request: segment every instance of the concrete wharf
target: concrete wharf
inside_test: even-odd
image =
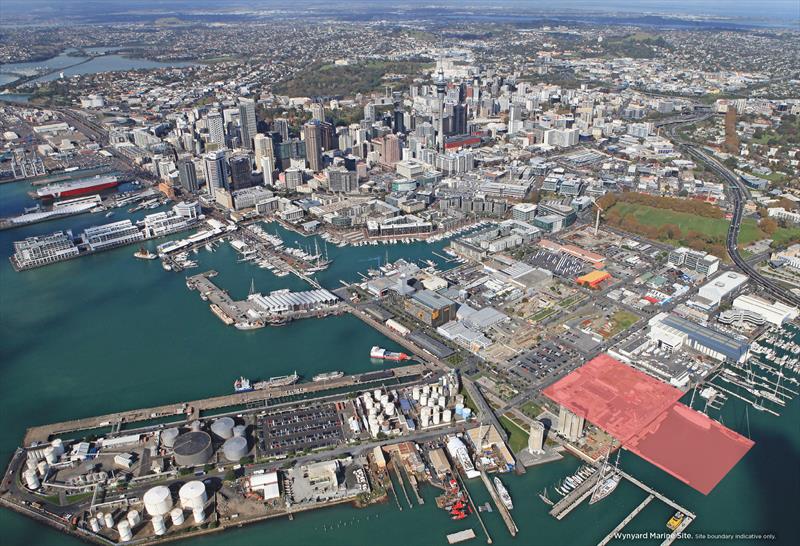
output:
[[[645,499],[605,537],[598,543],[598,546],[604,546],[614,539],[618,533],[644,509],[653,499],[655,495],[649,494]]]
[[[188,421],[199,419],[201,411],[240,405],[246,405],[275,398],[309,394],[330,390],[358,386],[366,375],[366,382],[370,382],[369,373],[352,375],[324,382],[310,382],[238,393],[197,400],[169,404],[148,408],[138,409],[32,427],[27,430],[23,443],[25,447],[36,443],[44,443],[57,436],[72,432],[116,426],[122,423],[132,423],[171,416]],[[392,369],[394,379],[401,379],[424,374],[427,370],[425,366],[417,364]]]
[[[512,537],[516,536],[518,529],[508,509],[499,497],[499,495],[485,471],[482,468],[480,472],[481,478],[498,510]]]
[[[559,520],[563,519],[566,515],[579,505],[588,497],[591,495],[599,478],[600,472],[596,471],[586,479],[553,506],[550,511],[549,514]]]

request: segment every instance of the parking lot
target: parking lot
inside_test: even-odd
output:
[[[344,440],[340,417],[333,404],[324,404],[310,407],[302,407],[269,414],[262,418],[261,430],[262,428],[261,448],[264,454],[270,456],[280,456],[302,451],[338,444]]]

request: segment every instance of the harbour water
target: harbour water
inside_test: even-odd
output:
[[[249,263],[237,263],[233,249],[225,242],[213,253],[202,250],[196,255],[201,267],[179,274],[164,271],[159,263],[133,259],[131,246],[23,273],[14,273],[8,261],[14,239],[70,228],[77,232],[87,226],[128,217],[121,208],[112,216],[86,215],[0,232],[0,397],[2,401],[0,459],[4,465],[30,425],[228,393],[235,377],[263,378],[297,372],[308,378],[322,371],[362,372],[378,368],[366,355],[373,344],[397,350],[401,349],[351,316],[299,321],[283,327],[244,332],[223,325],[184,283],[184,275],[212,268],[220,272],[215,281],[237,298],[246,296],[252,279],[258,291],[305,288],[294,276],[279,278]],[[743,404],[730,400],[723,409],[724,424],[750,436],[757,444],[709,496],[703,496],[630,453],[622,453],[622,468],[699,515],[686,532],[775,534],[774,544],[796,544],[795,504],[800,484],[800,430],[800,404],[796,398],[778,418],[751,409],[746,416]],[[472,543],[486,543],[475,515],[459,522],[451,521],[447,513],[435,508],[436,489],[423,487],[424,505],[398,511],[394,501],[362,510],[341,506],[297,515],[293,522],[282,518],[190,541],[198,546],[272,544],[290,545],[341,544],[423,545],[444,543],[445,534],[472,527],[478,537]],[[513,541],[497,512],[482,514],[495,544],[595,544],[645,498],[645,493],[625,481],[610,497],[594,505],[583,504],[560,522],[549,516],[537,493],[577,469],[578,461],[570,456],[559,462],[530,469],[527,474],[502,478],[514,500],[513,516],[521,532]],[[339,279],[353,280],[385,257],[440,260],[430,251],[440,251],[444,243],[401,245],[343,248],[327,245],[334,263],[318,277],[327,288],[339,287]],[[3,544],[73,545],[79,542],[7,510],[0,510]],[[624,531],[664,532],[671,510],[655,500]],[[0,185],[0,217],[30,205],[24,184]],[[479,479],[470,481],[469,488],[478,505],[490,500]],[[313,240],[280,230],[285,240],[313,246]],[[757,544],[751,540],[737,540],[735,544]],[[660,544],[656,537],[639,543]]]
[[[75,50],[67,50],[55,57],[40,61],[4,64],[0,65],[0,85],[4,85],[15,81],[19,75],[33,75],[42,70],[46,73],[32,81],[38,82],[51,81],[59,78],[62,71],[65,77],[76,75],[115,71],[189,66],[191,62],[163,62],[123,56],[113,53],[116,48],[89,48],[85,51],[92,57],[82,56]]]

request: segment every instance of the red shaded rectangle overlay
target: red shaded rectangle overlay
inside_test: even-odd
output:
[[[544,390],[546,396],[612,435],[631,451],[704,494],[708,494],[746,453],[753,446],[753,442],[704,415],[678,402],[684,393],[603,353]]]
[[[659,416],[651,423],[625,443],[625,447],[646,460],[706,495],[710,492],[752,447],[754,442],[742,436],[703,414],[676,402],[671,408]]]
[[[622,442],[635,435],[678,400],[684,394],[679,390],[616,360],[605,353],[593,359],[544,390],[544,394],[559,404],[603,429]]]

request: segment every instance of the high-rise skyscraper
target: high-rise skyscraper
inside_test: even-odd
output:
[[[230,168],[231,186],[231,190],[233,191],[248,187],[251,185],[252,164],[249,155],[243,154],[231,157],[229,164]]]
[[[336,136],[334,124],[322,121],[319,125],[320,127],[322,149],[325,151],[333,150],[338,148],[338,140]]]
[[[451,132],[457,135],[461,135],[467,133],[467,109],[465,105],[461,104],[457,104],[453,106],[453,111],[451,127]]]
[[[518,132],[518,131],[522,130],[522,106],[512,102],[509,106],[508,131],[509,134],[513,134]]]
[[[195,166],[191,159],[181,159],[178,163],[179,180],[183,189],[188,192],[196,192],[199,188],[197,179]]]
[[[395,109],[393,113],[393,132],[396,134],[404,134],[406,131],[404,117],[404,113],[399,104],[395,104]]]
[[[375,120],[375,105],[371,102],[364,105],[364,120],[371,122]]]
[[[223,117],[217,110],[209,113],[207,117],[207,125],[209,133],[209,141],[216,144],[221,148],[226,147],[225,128]]]
[[[325,121],[325,116],[324,107],[321,102],[316,102],[311,104],[311,112],[313,120],[321,121],[321,122]]]
[[[256,172],[262,172],[262,159],[265,157],[269,157],[272,161],[273,166],[274,164],[274,153],[272,139],[268,136],[261,134],[256,134],[253,140],[253,145],[255,156]]]
[[[239,118],[242,147],[251,150],[253,149],[253,139],[257,133],[257,125],[255,101],[247,98],[241,98],[239,105]]]
[[[389,134],[384,137],[383,142],[382,161],[387,164],[392,165],[398,163],[402,158],[400,142],[399,138],[393,134]]]
[[[208,194],[215,199],[215,192],[216,188],[220,188],[229,189],[228,180],[228,167],[226,159],[226,150],[221,150],[206,153],[203,157],[204,161],[204,171]]]
[[[287,119],[283,118],[275,118],[272,123],[272,130],[279,133],[283,142],[289,140],[289,123]]]
[[[321,131],[319,122],[312,122],[304,124],[304,133],[306,148],[306,155],[310,169],[315,172],[320,172],[323,166],[322,153]]]
[[[274,159],[269,156],[265,156],[260,159],[259,169],[263,174],[263,181],[264,185],[272,185],[274,181],[273,177],[273,173],[275,169],[274,164]]]

